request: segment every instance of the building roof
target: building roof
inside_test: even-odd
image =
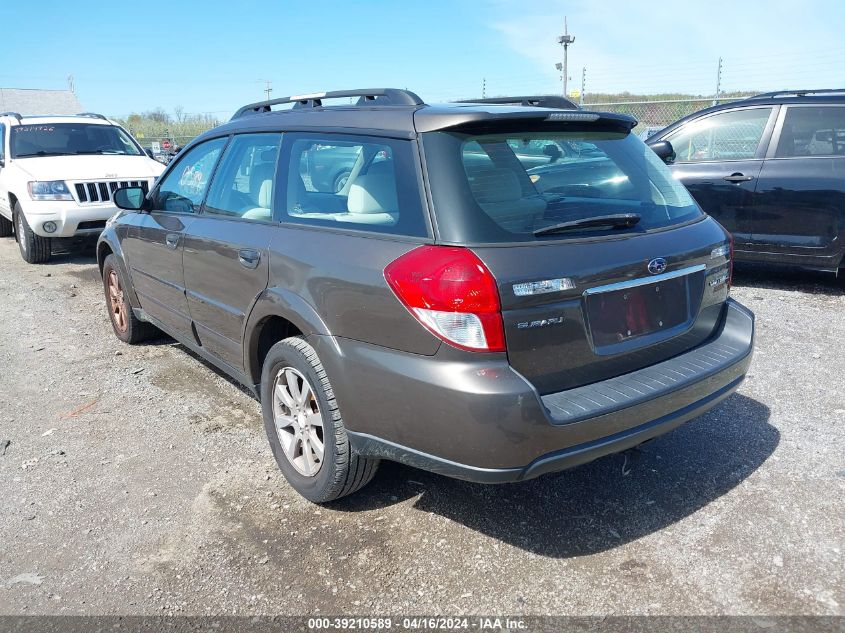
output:
[[[24,116],[52,114],[52,115],[75,114],[82,112],[83,108],[74,93],[68,90],[19,89],[12,88],[0,88],[0,112],[16,112]]]

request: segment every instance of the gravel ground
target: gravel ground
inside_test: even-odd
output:
[[[239,387],[168,339],[133,348],[119,343],[110,330],[92,251],[60,256],[47,266],[24,265],[12,240],[3,239],[0,250],[0,614],[475,614],[842,614],[845,597],[843,554],[845,491],[845,287],[826,275],[750,269],[738,271],[734,295],[758,314],[757,352],[748,379],[736,394],[708,414],[637,450],[527,483],[493,487],[463,483],[388,463],[372,483],[356,496],[322,509],[301,499],[286,484],[274,464],[261,425],[259,405]]]

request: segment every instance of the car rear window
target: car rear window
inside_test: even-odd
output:
[[[546,241],[586,234],[635,233],[688,221],[701,216],[701,212],[685,188],[674,179],[665,164],[634,135],[618,131],[595,131],[585,128],[569,131],[533,131],[475,135],[452,132],[435,132],[424,134],[423,143],[437,222],[442,239],[451,242],[488,243],[523,241]],[[640,220],[630,226],[600,226],[570,227],[559,232],[546,232],[552,226],[617,215],[638,216]]]
[[[331,134],[291,133],[285,135],[282,147],[282,173],[287,175],[286,194],[277,198],[276,206],[282,209],[282,218],[285,222],[426,238],[429,232],[422,205],[422,193],[418,181],[412,142],[384,138]]]

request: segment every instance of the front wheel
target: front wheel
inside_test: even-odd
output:
[[[136,317],[126,296],[127,283],[121,270],[115,255],[111,254],[104,259],[102,274],[106,304],[113,329],[116,336],[125,343],[135,344],[152,337],[157,333],[157,329],[151,324],[140,320]]]
[[[261,401],[265,428],[275,460],[288,482],[301,495],[314,503],[326,503],[355,492],[367,484],[375,474],[379,461],[357,455],[351,449],[341,414],[327,375],[313,347],[301,337],[291,337],[276,344],[269,351],[263,366],[261,386]]]
[[[51,256],[51,239],[49,238],[40,236],[34,233],[28,223],[19,203],[15,204],[15,227],[19,249],[22,257],[27,263],[33,264],[44,263],[50,260]]]

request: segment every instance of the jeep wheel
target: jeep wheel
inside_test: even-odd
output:
[[[51,239],[37,235],[31,229],[21,208],[19,203],[16,203],[14,216],[15,218],[15,228],[18,245],[22,258],[27,262],[31,264],[45,263],[51,259]]]
[[[157,329],[151,324],[138,319],[132,310],[125,292],[127,286],[115,256],[111,254],[106,257],[103,266],[102,276],[104,287],[106,303],[111,323],[115,334],[121,341],[131,344],[136,344],[152,337],[157,333]]]
[[[14,227],[13,222],[1,215],[0,216],[0,237],[9,237],[13,235]]]
[[[339,408],[324,369],[313,347],[300,337],[292,337],[279,342],[270,349],[263,366],[261,386],[261,400],[265,429],[277,464],[292,487],[305,498],[316,503],[326,503],[355,492],[368,483],[375,474],[379,461],[362,457],[352,452]]]

